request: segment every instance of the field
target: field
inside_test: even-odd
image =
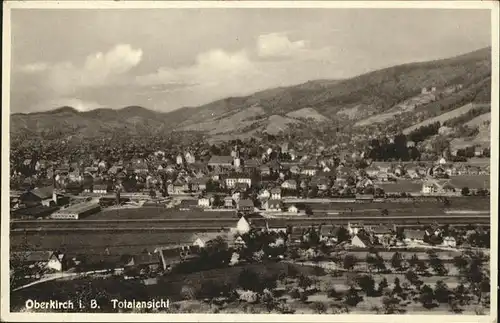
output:
[[[169,209],[158,207],[145,207],[143,208],[117,209],[111,210],[104,210],[85,218],[85,219],[90,220],[107,219],[111,220],[118,219],[200,219],[205,218],[236,219],[236,211],[231,212],[229,211],[221,211],[223,212],[196,210],[182,211],[175,209]]]
[[[461,107],[432,118],[427,119],[421,122],[403,130],[403,134],[409,135],[413,131],[423,126],[427,126],[436,122],[440,122],[442,125],[446,121],[460,116],[466,113],[475,108],[479,107],[480,105],[470,103]]]
[[[171,311],[180,313],[184,312],[213,313],[214,305],[210,306],[203,302],[203,297],[200,293],[207,282],[212,282],[219,285],[227,284],[232,290],[241,288],[240,274],[245,270],[258,273],[258,277],[278,277],[274,294],[295,310],[296,314],[313,313],[319,313],[315,310],[317,303],[324,303],[325,313],[331,313],[336,304],[341,304],[340,300],[328,296],[327,292],[333,288],[339,293],[343,294],[348,288],[348,284],[354,281],[356,273],[344,273],[339,276],[333,276],[314,267],[287,263],[266,262],[188,273],[171,274],[158,278],[157,284],[146,286],[139,280],[124,280],[117,277],[105,279],[80,279],[69,281],[55,281],[37,285],[21,291],[11,293],[11,310],[16,311],[21,309],[27,297],[43,300],[50,295],[51,299],[65,299],[78,297],[77,291],[88,288],[92,289],[93,293],[102,292],[110,298],[145,300],[152,299],[169,299],[173,304]],[[264,313],[268,312],[263,305],[258,303],[254,304],[238,301],[231,301],[218,309],[219,313]],[[381,296],[375,296],[369,297],[360,292],[363,297],[362,301],[354,307],[350,307],[350,313],[373,314],[375,310],[374,305],[382,309]],[[442,304],[432,310],[425,310],[420,302],[410,301],[403,309],[409,313],[421,312],[431,314],[451,314],[448,304]],[[291,291],[299,286],[299,275],[303,275],[311,279],[311,289],[305,299],[299,299],[292,297]],[[441,280],[451,289],[456,287],[459,282],[459,277],[453,276],[432,276],[428,277],[420,276],[423,283],[433,287],[437,281]],[[377,286],[383,278],[387,278],[389,290],[393,288],[393,282],[396,277],[403,283],[407,282],[403,274],[380,274],[372,273]],[[107,312],[113,312],[108,303],[101,299],[101,308]],[[464,307],[464,311],[474,313],[475,303]],[[410,294],[416,290],[410,286],[406,291]]]
[[[146,248],[151,251],[158,246],[172,245],[190,243],[194,242],[194,237],[196,232],[158,232],[146,231],[140,232],[69,232],[65,233],[53,232],[39,232],[24,234],[10,234],[11,251],[23,251],[25,242],[34,250],[58,250],[71,253],[100,254],[107,248],[111,254],[130,254],[139,253]]]
[[[420,192],[422,189],[422,182],[420,181],[402,180],[398,180],[397,182],[391,183],[385,183],[377,184],[377,186],[383,189],[386,193],[395,192],[405,192],[409,193],[416,192]]]
[[[474,175],[467,175],[463,176],[454,176],[450,178],[451,180],[451,184],[460,189],[464,187],[472,188],[477,189],[481,188],[484,189],[489,189],[490,187],[490,176],[488,175],[480,175],[478,176]]]
[[[485,122],[490,121],[491,121],[491,112],[487,113],[480,115],[466,123],[465,125],[466,125],[472,128],[482,126]]]

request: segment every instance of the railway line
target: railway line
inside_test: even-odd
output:
[[[11,222],[11,231],[16,232],[20,231],[75,230],[83,231],[88,230],[156,230],[171,231],[211,230],[234,227],[237,223],[237,218],[210,218],[176,219],[115,219],[109,220],[105,219],[93,220],[19,220]],[[271,227],[280,227],[289,225],[296,226],[306,226],[326,224],[345,225],[349,223],[360,223],[367,225],[387,224],[392,225],[422,225],[435,223],[461,225],[473,224],[490,225],[490,214],[447,214],[445,215],[409,215],[404,217],[398,216],[343,216],[315,217],[259,218],[251,219],[252,224],[259,227],[267,224]]]

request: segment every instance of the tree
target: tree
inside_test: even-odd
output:
[[[365,292],[367,296],[375,296],[375,282],[372,276],[368,275],[361,275],[357,277],[356,278],[356,282],[363,292]]]
[[[470,191],[468,187],[463,187],[461,190],[461,194],[462,196],[466,196],[470,195]]]
[[[395,252],[391,258],[391,266],[398,272],[404,271],[403,270],[403,260],[404,260],[400,252]]]
[[[458,270],[461,275],[463,275],[467,269],[468,263],[464,256],[463,255],[459,255],[459,256],[454,257],[453,261],[455,266]]]
[[[384,314],[392,314],[399,313],[403,310],[400,309],[400,299],[398,298],[394,295],[388,295],[390,296],[385,296],[382,298],[382,302],[384,310]]]
[[[378,290],[379,294],[382,294],[383,293],[384,289],[388,287],[388,282],[386,278],[384,277],[380,283],[379,282]]]
[[[315,313],[320,314],[326,313],[327,309],[326,305],[322,302],[315,302],[313,305],[313,310],[314,308]]]
[[[299,278],[298,284],[300,288],[306,289],[310,287],[313,283],[312,279],[307,276],[303,275],[300,275]]]
[[[418,276],[414,271],[410,270],[405,274],[405,277],[410,283],[418,288],[422,285],[423,282],[420,280]]]
[[[378,272],[385,271],[387,269],[383,258],[378,253],[375,258],[375,268],[376,268]]]
[[[392,292],[393,294],[400,295],[403,291],[402,287],[401,287],[399,278],[397,277],[395,277],[394,282],[394,287]]]
[[[422,304],[424,308],[429,309],[436,307],[436,305],[434,302],[434,293],[431,287],[427,285],[423,285],[421,289],[419,300]]]
[[[351,270],[353,269],[357,261],[357,259],[354,255],[350,254],[348,254],[344,257],[343,264],[343,268],[350,271]]]
[[[446,284],[441,280],[440,280],[436,282],[436,283],[434,291],[434,296],[437,302],[442,303],[447,303],[449,302],[449,298],[451,293]]]
[[[358,303],[362,301],[363,299],[363,297],[359,295],[355,288],[351,287],[346,294],[344,299],[344,303],[348,306],[352,307],[356,307]]]
[[[436,274],[442,276],[447,275],[448,271],[445,267],[443,262],[435,252],[429,252],[428,255],[429,255],[429,259],[430,265]]]
[[[417,255],[415,254],[414,253],[408,262],[409,265],[411,269],[415,269],[417,266],[420,260],[419,259]]]
[[[241,288],[245,290],[258,291],[259,287],[258,288],[260,278],[258,274],[254,271],[246,268],[240,272],[238,279],[238,284]]]
[[[335,287],[332,286],[328,291],[327,294],[328,297],[331,298],[337,299],[337,300],[341,298],[342,294],[338,292],[335,288]]]
[[[344,227],[342,226],[338,228],[337,233],[337,241],[338,243],[345,242],[350,240],[350,236],[349,231]]]

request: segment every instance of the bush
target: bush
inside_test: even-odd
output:
[[[344,301],[347,306],[356,307],[358,303],[362,301],[363,299],[363,297],[357,294],[359,293],[355,290],[355,289],[351,287],[345,296],[345,297]]]
[[[326,313],[327,309],[326,305],[322,302],[316,302],[312,304],[312,309],[316,312],[314,313],[321,314]]]
[[[301,295],[300,291],[296,288],[295,288],[290,291],[290,297],[292,297],[294,299],[300,299]]]

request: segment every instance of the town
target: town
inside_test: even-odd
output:
[[[490,249],[489,158],[482,153],[457,163],[449,153],[428,161],[377,161],[368,157],[372,152],[372,146],[365,152],[342,153],[338,148],[318,147],[271,138],[265,144],[238,140],[210,145],[196,141],[184,148],[175,145],[168,149],[148,145],[143,154],[132,144],[129,149],[100,146],[103,154],[86,153],[83,146],[72,156],[80,156],[79,161],[63,158],[54,160],[55,151],[41,152],[34,158],[21,158],[11,166],[11,245],[16,287],[22,289],[42,281],[77,279],[91,275],[121,277],[129,284],[135,282],[142,287],[170,282],[171,276],[272,262],[272,271],[307,270],[298,276],[297,286],[290,289],[291,301],[296,297],[303,307],[316,312],[329,311],[323,301],[311,301],[325,293],[333,294],[334,312],[352,311],[356,306],[341,301],[345,293],[348,302],[359,303],[363,298],[352,284],[344,292],[321,289],[321,276],[306,284],[303,280],[319,271],[339,277],[346,273],[357,273],[357,279],[373,285],[366,295],[385,295],[378,305],[359,305],[358,310],[392,313],[416,305],[393,293],[388,296],[382,291],[393,285],[386,280],[393,275],[397,290],[402,280],[419,281],[429,288],[438,281],[439,288],[465,288],[458,278],[467,268],[467,258],[487,264],[484,251]],[[220,310],[228,307],[233,296],[251,304],[263,304],[257,299],[271,297],[271,308],[285,313],[293,308],[285,299],[272,296],[269,287],[239,287],[240,294],[234,295],[214,280],[210,291],[203,284],[190,296],[181,291],[171,298],[196,299],[195,293],[209,293]],[[487,275],[479,272],[481,288],[478,300],[484,312]],[[452,311],[461,311],[472,303],[452,298],[446,300]],[[426,309],[440,304],[431,297],[422,304]],[[372,276],[383,276],[376,293]],[[239,275],[255,275],[259,281],[257,273],[244,269]],[[407,286],[400,294],[417,293]]]

